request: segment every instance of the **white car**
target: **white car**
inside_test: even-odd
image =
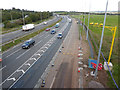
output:
[[[48,22],[44,22],[44,25],[48,24],[46,23]]]
[[[58,39],[62,39],[63,35],[62,37],[62,33],[59,33],[57,37]]]

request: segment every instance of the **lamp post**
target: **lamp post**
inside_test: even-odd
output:
[[[41,15],[41,22],[42,20],[42,11],[40,17]]]
[[[24,15],[23,10],[22,11],[23,23],[25,25]]]
[[[89,25],[90,14],[91,2],[90,0],[89,9],[88,20],[88,24],[87,33],[86,39],[87,41],[88,37]]]
[[[103,28],[102,33],[100,44],[99,52],[98,55],[97,64],[95,72],[95,79],[97,77],[98,65],[99,63],[101,50],[103,38],[104,34],[104,30],[106,19],[107,10],[108,4],[108,0],[107,0],[105,13],[104,20]]]

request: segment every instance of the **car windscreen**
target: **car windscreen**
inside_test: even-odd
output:
[[[57,34],[60,36],[62,36],[62,34]]]
[[[27,45],[31,42],[26,41],[28,42],[25,42],[26,46]]]

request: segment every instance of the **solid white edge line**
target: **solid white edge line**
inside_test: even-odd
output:
[[[4,69],[6,66],[5,66],[1,68],[0,71]]]
[[[51,83],[50,87],[51,89],[55,80],[55,78],[54,76],[52,83]]]
[[[11,88],[24,74],[23,73],[13,84],[8,88]],[[6,82],[6,80],[16,72],[15,70],[11,75],[0,84],[1,85]],[[18,69],[22,67],[28,60],[29,62],[29,60],[33,55],[34,57],[34,53],[26,62],[21,65]],[[36,63],[35,62],[25,71],[27,72],[31,67],[32,66]],[[67,22],[61,30],[63,30],[64,27],[65,29],[65,25],[66,27],[68,23]],[[56,35],[52,37],[47,43],[53,38],[57,36]],[[37,53],[42,47],[36,52]],[[59,30],[58,34],[60,32]],[[43,45],[43,47],[44,47],[44,46]],[[36,59],[36,61],[37,61],[37,60]]]

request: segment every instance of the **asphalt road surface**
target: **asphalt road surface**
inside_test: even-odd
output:
[[[59,20],[61,18],[59,17],[55,17],[51,20],[49,20],[47,25],[45,25],[42,23],[39,24],[35,26],[35,29],[27,31],[22,31],[22,29],[20,30],[15,31],[8,33],[2,35],[2,43],[3,43],[7,42],[11,40],[19,37],[25,35],[36,31],[42,29],[47,26],[50,25],[55,22]],[[1,43],[1,42],[0,41],[0,43]]]
[[[78,53],[78,48],[80,45],[79,37],[78,24],[77,25],[75,19],[73,19],[72,22],[72,24],[69,32],[62,45],[63,48],[59,49],[61,50],[61,53],[58,53],[54,63],[54,68],[53,66],[49,72],[48,76],[46,80],[45,88],[79,88],[79,79],[80,75],[77,71],[78,67],[78,60],[79,62],[78,56],[77,58],[79,51]]]
[[[33,46],[29,49],[22,49],[21,46],[23,44],[20,44],[15,47],[4,53],[3,52],[2,58],[3,56],[2,66],[0,70],[2,71],[2,83],[0,83],[0,86],[1,84],[3,88],[33,88],[44,71],[46,67],[51,60],[51,59],[54,55],[61,44],[63,40],[63,39],[57,39],[57,33],[61,32],[63,32],[64,39],[68,32],[71,25],[71,23],[69,23],[67,17],[64,17],[62,21],[60,23],[60,27],[55,30],[58,32],[54,35],[51,35],[49,30],[48,32],[44,31],[35,37],[33,38],[36,42],[34,46]],[[54,28],[56,27],[53,27],[50,29]]]

